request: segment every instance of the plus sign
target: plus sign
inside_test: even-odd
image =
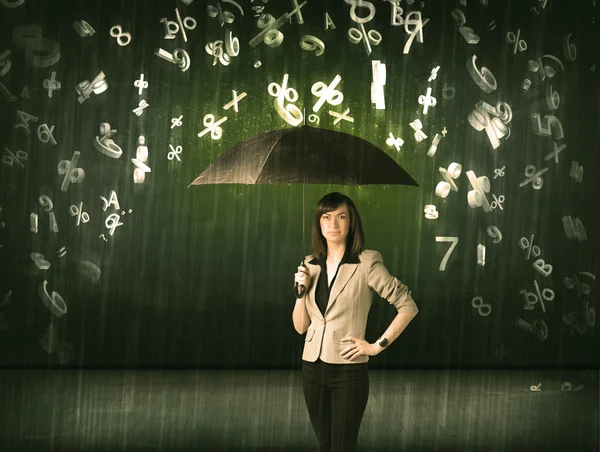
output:
[[[446,130],[445,126],[442,132],[442,135],[445,137],[447,133],[447,128]]]

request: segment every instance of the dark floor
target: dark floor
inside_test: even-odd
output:
[[[129,450],[268,451],[318,451],[302,393],[301,371],[96,370],[0,370],[0,451],[125,451]],[[370,395],[359,436],[359,451],[555,451],[599,451],[599,372],[569,371],[462,370],[442,371],[370,370]],[[539,392],[531,389],[540,383]]]

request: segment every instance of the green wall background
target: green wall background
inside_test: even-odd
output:
[[[388,351],[370,359],[370,366],[597,366],[598,334],[595,324],[577,332],[562,316],[597,307],[598,290],[592,277],[578,276],[590,289],[586,295],[566,286],[565,280],[585,271],[598,276],[597,170],[598,166],[598,30],[591,2],[551,2],[538,14],[530,9],[539,2],[470,2],[465,6],[452,1],[401,3],[405,12],[418,10],[431,21],[423,27],[424,43],[413,42],[408,55],[402,53],[408,34],[390,24],[390,2],[372,1],[378,12],[366,28],[379,30],[383,38],[370,55],[347,39],[350,5],[342,1],[309,1],[302,11],[305,23],[285,23],[283,45],[249,47],[249,40],[259,32],[251,7],[263,2],[240,2],[246,14],[224,28],[205,12],[215,1],[46,2],[28,0],[18,8],[1,8],[0,52],[9,48],[12,67],[0,80],[17,99],[1,98],[0,145],[29,153],[24,168],[1,166],[0,291],[4,301],[0,309],[1,366],[59,366],[299,367],[304,339],[292,328],[293,276],[302,257],[302,188],[300,184],[187,186],[231,145],[260,133],[290,127],[276,113],[266,87],[272,82],[281,83],[285,72],[300,98],[295,104],[309,115],[316,98],[309,90],[316,81],[328,83],[339,73],[344,100],[338,107],[323,106],[318,127],[351,133],[377,145],[416,180],[420,187],[307,185],[305,218],[307,255],[313,207],[324,194],[338,190],[353,198],[365,226],[367,248],[380,251],[389,272],[408,285],[421,312]],[[512,106],[511,136],[493,151],[486,134],[475,130],[466,119],[480,99],[493,105],[502,100]],[[47,68],[31,68],[12,36],[14,28],[28,23],[41,26],[45,37],[61,43],[60,61]],[[503,208],[487,212],[467,206],[468,170],[491,179],[491,194],[506,196]],[[240,40],[240,54],[225,68],[204,51],[205,44],[225,37],[226,27]],[[376,295],[367,326],[366,339],[372,342],[388,327],[396,311]],[[376,110],[370,100],[371,60],[387,64],[386,110]],[[175,9],[197,20],[196,30],[186,30],[189,41],[164,39],[163,17],[175,21]],[[564,140],[534,135],[530,114],[555,114],[564,126]],[[57,164],[81,151],[78,167],[85,169],[85,179],[62,193]],[[457,190],[443,200],[434,194],[440,171],[454,161],[463,164]],[[473,55],[496,76],[498,89],[484,94],[467,72],[466,63]],[[112,138],[124,150],[120,160],[98,153],[93,144],[103,121],[118,131]],[[547,278],[534,270],[518,240],[533,235],[553,273]],[[145,135],[151,170],[142,185],[132,182],[138,136]],[[534,293],[534,281],[557,294],[546,309],[525,310],[522,288]],[[102,72],[109,89],[79,104],[75,85]],[[67,313],[57,318],[47,309],[37,291],[44,281],[66,301]],[[185,48],[192,65],[185,73],[153,54],[155,48]],[[124,224],[109,235],[102,199],[116,191]],[[544,81],[526,65],[545,53],[560,58],[566,70],[546,59],[557,75]],[[208,113],[228,117],[220,140],[197,136]],[[467,45],[450,13],[459,7],[481,42]],[[529,165],[548,168],[541,190],[519,186]],[[584,241],[567,239],[561,217],[580,218],[588,238]],[[299,47],[300,36],[311,33],[325,42],[325,54],[319,57]],[[549,334],[544,341],[515,325],[517,319],[546,322]],[[38,197],[44,193],[52,199],[59,232],[51,233]],[[436,243],[436,236],[455,236],[460,239],[444,271],[438,270],[449,244]],[[417,99],[431,86],[438,103],[424,116]],[[133,36],[130,44],[122,48],[108,32],[117,23]],[[548,81],[560,94],[560,108],[550,112],[544,97]],[[505,34],[519,30],[528,50],[514,54]],[[264,9],[276,17],[292,9],[292,1],[270,1]],[[35,130],[43,123],[53,126],[56,145],[40,141]],[[71,26],[75,20],[86,20],[97,32],[82,39]],[[82,203],[91,220],[78,226],[68,207]],[[237,112],[222,109],[234,91],[247,93]],[[20,127],[17,109],[38,117],[29,134]],[[480,316],[470,303],[478,295],[493,307],[490,316]],[[420,119],[429,138],[418,144],[408,123]],[[348,109],[354,121],[335,124],[326,111]],[[576,60],[568,63],[562,46],[568,33],[577,49]],[[54,71],[62,87],[49,98],[43,83]],[[100,281],[92,281],[80,262],[93,262],[101,271]],[[582,184],[569,177],[572,160],[585,167]],[[426,155],[434,135],[447,130],[433,159]],[[566,145],[557,162],[543,160],[553,150],[552,140]],[[51,267],[41,271],[29,257],[32,252],[44,254]],[[485,231],[492,223],[502,231],[503,240],[496,245]],[[390,132],[405,140],[400,152],[385,143]],[[440,218],[428,221],[422,211],[428,203],[436,205]],[[167,159],[169,145],[182,146],[181,161]],[[149,85],[140,97],[134,83],[142,72]],[[486,266],[477,266],[477,244],[486,246]],[[39,233],[29,231],[30,213],[39,214]],[[324,31],[323,14],[328,11],[337,29]],[[150,105],[140,117],[131,112],[143,98]],[[171,118],[182,116],[183,126],[171,129]],[[426,81],[437,64],[441,67],[434,82]],[[495,169],[505,166],[505,177],[493,179]],[[526,76],[533,81],[528,92],[520,87]],[[452,99],[443,97],[444,87],[456,90]],[[28,100],[20,95],[26,85],[30,93]],[[58,258],[59,248],[66,247],[67,254]]]

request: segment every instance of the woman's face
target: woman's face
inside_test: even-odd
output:
[[[330,243],[345,243],[349,232],[350,222],[349,212],[345,203],[335,210],[322,214],[320,221],[321,232],[329,244]]]

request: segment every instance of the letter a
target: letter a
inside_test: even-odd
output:
[[[328,30],[329,28],[330,25],[331,27],[331,29],[335,29],[336,27],[331,18],[327,12],[325,12],[325,28],[323,29]]]

